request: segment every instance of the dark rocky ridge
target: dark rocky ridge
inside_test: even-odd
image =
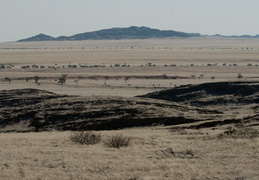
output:
[[[16,90],[0,91],[0,128],[3,131],[9,131],[11,130],[22,131],[21,128],[25,131],[44,130],[54,129],[61,130],[71,130],[92,129],[96,130],[113,129],[119,129],[128,127],[147,126],[162,124],[167,125],[171,125],[201,121],[208,119],[208,117],[214,118],[221,115],[221,112],[180,105],[174,103],[149,99],[113,97],[85,97],[60,95],[41,90],[33,89],[18,89]],[[193,118],[193,115],[195,115],[200,118]],[[185,116],[181,115],[185,111]],[[22,126],[20,129],[16,127]]]
[[[145,95],[140,97],[133,98],[115,97],[87,97],[60,95],[46,91],[34,89],[21,89],[0,91],[0,131],[4,132],[13,131],[38,131],[54,129],[59,130],[107,130],[124,128],[161,125],[194,128],[217,127],[228,124],[245,124],[249,126],[259,127],[259,82],[216,82],[197,85],[188,85]]]
[[[104,40],[125,39],[141,39],[156,38],[160,38],[181,37],[187,37],[200,36],[200,34],[196,33],[187,33],[170,30],[164,30],[154,29],[146,27],[141,27],[131,26],[133,27],[123,28],[115,28],[107,29],[91,32],[89,32],[77,34],[70,36],[62,36],[55,38],[47,35],[41,34],[25,39],[20,40],[17,42],[36,41],[69,41],[88,40]]]
[[[162,100],[178,103],[183,105],[186,104],[196,107],[203,108],[211,110],[216,110],[224,113],[224,118],[219,120],[215,119],[211,121],[203,122],[202,123],[189,126],[190,127],[200,128],[203,127],[213,127],[226,124],[230,124],[237,123],[246,124],[250,126],[259,126],[259,81],[244,82],[246,81],[240,81],[238,82],[219,82],[209,83],[194,85],[186,85],[177,87],[173,89],[165,90],[141,96],[140,97]]]
[[[259,82],[253,81],[255,82],[245,82],[239,81],[241,82],[221,82],[209,83],[194,85],[185,85],[177,87],[173,89],[161,91],[153,93],[150,93],[146,95],[140,96],[138,97],[143,97],[155,99],[160,99],[175,102],[179,102],[185,104],[189,104],[195,106],[203,107],[212,106],[232,104],[257,104],[259,103]]]

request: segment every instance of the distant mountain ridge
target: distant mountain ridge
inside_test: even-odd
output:
[[[33,41],[50,41],[55,40],[55,38],[48,35],[43,34],[39,34],[39,35],[34,36],[26,39],[18,40],[18,42]]]
[[[251,35],[242,35],[238,36],[236,35],[226,36],[218,34],[214,35],[202,35],[198,33],[188,33],[171,30],[160,30],[142,26],[143,27],[132,26],[131,27],[125,28],[117,28],[105,29],[97,31],[88,32],[76,34],[71,36],[60,36],[56,38],[48,35],[42,34],[37,35],[29,38],[18,40],[18,42],[37,41],[70,41],[91,40],[108,40],[129,39],[139,39],[160,38],[185,37],[203,37],[207,36],[212,37],[216,37],[237,38],[259,38],[259,34],[253,36]]]
[[[212,36],[221,37],[235,38],[259,38],[259,34],[253,35],[255,36],[249,35],[239,35],[241,36],[236,35],[232,35],[226,36],[217,34]]]
[[[198,33],[189,33],[181,32],[170,30],[164,30],[154,29],[147,27],[142,27],[130,26],[132,27],[124,28],[117,28],[105,29],[97,31],[82,33],[77,34],[70,36],[60,36],[56,38],[48,35],[42,34],[37,35],[29,38],[18,40],[18,42],[37,41],[70,41],[89,40],[106,40],[127,39],[141,39],[156,38],[160,38],[181,37],[197,37],[202,36]]]

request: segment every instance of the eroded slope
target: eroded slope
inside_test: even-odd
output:
[[[74,130],[93,129],[97,130],[112,129],[118,129],[127,127],[159,125],[158,124],[170,125],[190,123],[212,119],[221,117],[222,113],[218,111],[204,109],[165,101],[140,98],[106,97],[87,97],[60,95],[46,91],[34,89],[19,89],[15,90],[10,90],[0,91],[0,126],[3,131],[23,131],[46,130],[52,129],[65,130]]]
[[[258,126],[259,116],[259,82],[255,81],[251,82],[246,82],[241,81],[237,82],[222,82],[208,83],[196,85],[188,85],[177,87],[173,89],[152,93],[146,95],[140,96],[142,97],[162,100],[166,100],[170,102],[176,102],[180,104],[186,104],[197,107],[206,109],[215,110],[219,111],[224,113],[224,120],[219,120],[217,119],[196,125],[194,127],[213,127],[219,125],[231,123],[244,123],[252,125]]]

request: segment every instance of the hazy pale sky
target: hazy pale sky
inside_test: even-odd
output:
[[[55,37],[63,35],[68,36],[80,33],[115,27],[144,26],[165,30],[173,30],[185,32],[190,32],[213,35],[213,34],[232,35],[241,35],[245,34],[254,35],[259,34],[259,25],[258,21],[259,13],[259,0],[0,0],[0,42],[13,41],[33,36],[42,33]]]

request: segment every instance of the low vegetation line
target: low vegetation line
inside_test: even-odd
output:
[[[114,80],[123,79],[123,80],[127,78],[128,79],[191,79],[191,77],[179,76],[170,76],[160,75],[162,76],[157,75],[153,76],[155,75],[145,76],[147,75],[131,76],[103,76],[99,75],[93,76],[78,76],[68,75],[67,79],[85,79],[96,80],[101,79],[108,80],[110,79]],[[10,78],[13,80],[34,80],[35,78],[35,76],[31,77],[16,77]],[[58,76],[40,76],[39,75],[40,79],[49,80],[56,80],[60,77]],[[7,79],[1,79],[1,81],[5,81]]]

